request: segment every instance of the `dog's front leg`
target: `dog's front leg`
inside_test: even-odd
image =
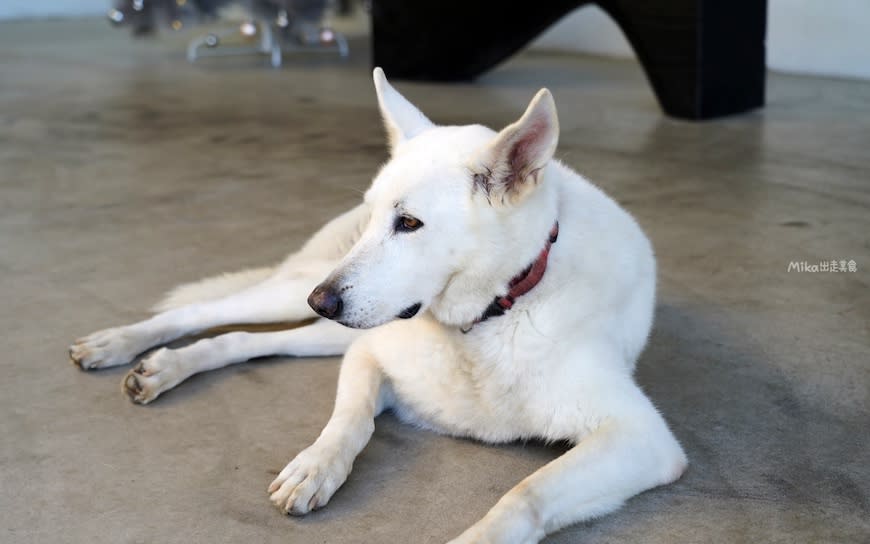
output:
[[[449,544],[529,544],[539,542],[544,536],[570,524],[603,515],[616,509],[627,499],[645,490],[674,481],[683,473],[687,465],[686,456],[661,417],[635,386],[637,398],[631,412],[604,420],[596,431],[582,439],[574,448],[525,479],[510,491],[479,521]]]
[[[342,485],[351,471],[354,459],[368,442],[374,430],[374,417],[387,407],[389,394],[381,368],[367,347],[367,339],[365,334],[350,346],[342,362],[334,411],[328,423],[314,444],[301,452],[284,468],[268,488],[272,502],[286,513],[300,516],[325,505],[338,488]]]

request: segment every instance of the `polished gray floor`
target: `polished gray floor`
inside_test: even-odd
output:
[[[357,44],[350,62],[304,57],[275,72],[247,58],[187,66],[179,41],[144,42],[96,21],[0,24],[0,324],[4,357],[0,370],[0,542],[148,543],[152,542],[443,543],[476,520],[511,486],[562,451],[536,443],[494,447],[432,435],[383,416],[346,485],[325,509],[301,520],[282,516],[268,502],[265,487],[292,455],[315,439],[331,410],[338,359],[268,359],[195,377],[148,407],[134,406],[121,395],[122,368],[85,374],[67,363],[66,347],[72,339],[94,330],[143,318],[147,307],[171,286],[209,274],[277,261],[324,221],[354,203],[386,155],[364,45]],[[637,377],[668,419],[690,455],[692,467],[679,483],[634,497],[619,513],[557,533],[547,543],[600,542],[867,542],[870,537],[870,407],[870,84],[772,75],[765,110],[701,125],[663,118],[637,65],[569,56],[523,54],[472,85],[398,85],[437,122],[503,125],[515,119],[540,85],[552,89],[562,117],[561,159],[594,180],[633,212],[653,240],[660,261],[660,292],[655,329]],[[789,262],[853,261],[856,272],[788,272]]]

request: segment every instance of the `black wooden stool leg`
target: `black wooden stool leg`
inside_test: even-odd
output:
[[[706,119],[743,112],[763,106],[766,68],[765,57],[766,1],[762,0],[651,0],[647,2],[632,0],[600,0],[601,7],[610,14],[623,30],[642,64],[663,110],[669,115],[689,119]]]
[[[704,119],[743,112],[764,105],[765,65],[766,0],[597,0],[620,26],[633,46],[647,74],[663,110],[669,115],[690,119]],[[372,0],[373,60],[393,78],[441,81],[464,80],[474,78],[512,55],[558,19],[589,0],[549,0],[542,2],[508,2],[504,0]]]
[[[549,0],[530,3],[499,0],[373,0],[371,5],[373,52],[374,64],[383,68],[389,77],[416,80],[445,81],[467,80],[476,77],[512,55],[563,16],[589,0]]]

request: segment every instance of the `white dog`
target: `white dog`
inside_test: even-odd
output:
[[[496,443],[532,438],[573,443],[571,450],[523,480],[453,543],[533,543],[564,526],[610,512],[637,493],[678,479],[687,466],[686,456],[658,412],[632,379],[635,362],[646,342],[653,319],[656,264],[650,244],[634,220],[601,191],[553,158],[559,132],[555,105],[548,90],[539,91],[521,118],[498,133],[481,126],[436,126],[388,84],[379,68],[373,73],[379,103],[391,144],[392,158],[379,172],[361,205],[330,222],[278,268],[247,271],[177,288],[159,307],[163,312],[139,323],[98,332],[77,341],[70,349],[71,359],[85,370],[127,363],[147,349],[197,331],[228,324],[283,322],[323,316],[311,325],[278,332],[232,332],[176,349],[159,349],[139,363],[122,381],[130,399],[145,404],[195,373],[267,355],[321,356],[344,354],[334,411],[320,437],[286,466],[268,488],[273,503],[289,514],[303,514],[325,505],[350,474],[353,462],[373,434],[375,416],[391,408],[400,418],[442,433]]]

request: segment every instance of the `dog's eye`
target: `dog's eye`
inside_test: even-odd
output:
[[[423,222],[416,218],[411,216],[404,215],[397,217],[395,225],[395,232],[411,232],[416,230],[423,226]]]

